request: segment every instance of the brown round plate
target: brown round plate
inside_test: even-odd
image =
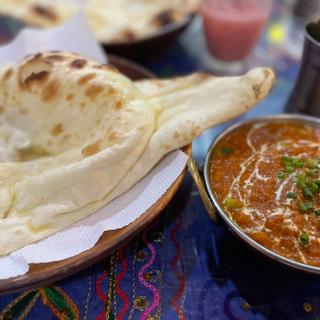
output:
[[[28,273],[24,275],[4,280],[0,280],[0,295],[18,291],[23,291],[28,289],[35,288],[51,283],[71,275],[95,263],[111,254],[117,249],[136,235],[151,222],[157,217],[173,197],[184,179],[185,174],[185,170],[161,198],[149,209],[141,216],[131,224],[119,230],[105,232],[93,248],[86,251],[81,254],[65,260],[56,262],[41,264],[32,264]],[[108,55],[109,61],[114,66],[133,80],[138,80],[144,78],[153,78],[154,76],[151,72],[138,65],[116,56]],[[191,156],[191,145],[183,149],[187,154]]]
[[[111,54],[108,54],[107,56],[110,64],[114,66],[122,73],[128,76],[130,79],[135,80],[139,80],[149,78],[156,78],[155,74],[152,73],[152,72],[136,63],[127,60],[123,58],[121,58]]]

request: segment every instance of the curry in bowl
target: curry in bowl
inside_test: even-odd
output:
[[[249,237],[264,247],[285,258],[311,266],[320,267],[320,124],[315,122],[281,118],[269,119],[269,118],[246,122],[233,128],[221,136],[213,146],[207,162],[207,181],[210,185],[212,195],[219,209]]]

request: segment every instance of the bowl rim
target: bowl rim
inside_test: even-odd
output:
[[[210,183],[209,176],[209,163],[212,153],[218,142],[232,131],[246,124],[254,123],[264,121],[269,121],[274,120],[279,121],[283,120],[294,121],[299,121],[316,126],[320,127],[320,118],[298,114],[279,114],[281,115],[262,116],[243,120],[229,127],[223,131],[214,139],[207,152],[204,164],[204,180],[210,198],[219,213],[220,216],[233,232],[251,247],[266,256],[291,268],[302,271],[315,274],[320,274],[320,267],[313,266],[292,260],[274,252],[260,244],[247,235],[237,224],[230,219],[228,215],[222,207],[216,197]]]

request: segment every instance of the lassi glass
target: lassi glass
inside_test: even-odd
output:
[[[268,19],[271,10],[272,0],[203,0],[202,11],[204,29],[208,50],[210,54],[213,67],[224,69],[237,70],[242,64],[243,60],[249,56],[259,39]]]

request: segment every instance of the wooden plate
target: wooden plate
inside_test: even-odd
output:
[[[105,232],[94,247],[74,257],[61,261],[43,264],[32,264],[28,273],[24,275],[4,280],[0,280],[0,294],[6,294],[17,291],[22,291],[43,286],[64,278],[85,268],[95,263],[111,254],[117,249],[139,233],[144,228],[154,219],[156,218],[170,201],[183,181],[185,174],[185,169],[175,182],[161,198],[161,199],[135,221],[129,225],[121,229],[114,231],[109,231]],[[109,55],[109,61],[122,72],[135,80],[154,77],[154,75],[147,70],[135,64],[123,59]],[[191,156],[191,145],[183,149],[187,154]]]

